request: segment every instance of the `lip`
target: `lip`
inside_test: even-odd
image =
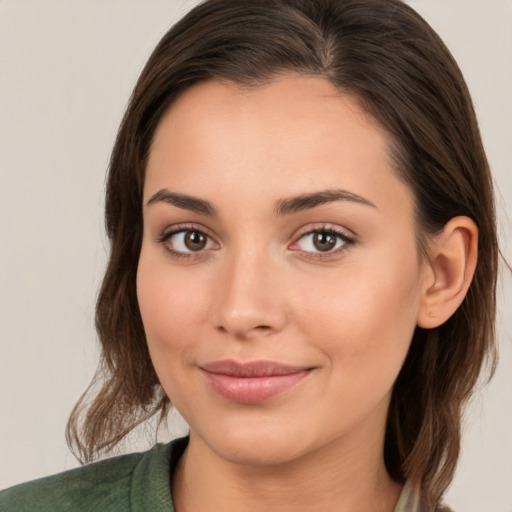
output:
[[[232,360],[221,360],[200,365],[200,369],[211,389],[220,396],[230,401],[247,404],[254,403],[261,403],[274,397],[295,386],[310,374],[313,368],[292,366],[270,361],[264,361],[240,362]]]

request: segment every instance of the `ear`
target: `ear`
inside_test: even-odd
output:
[[[442,324],[453,315],[462,302],[470,285],[476,268],[478,247],[478,229],[474,222],[468,217],[460,216],[451,219],[445,226],[441,233],[435,236],[429,246],[429,258],[424,264],[424,279],[420,306],[418,314],[417,325],[422,328],[429,329],[437,327]]]

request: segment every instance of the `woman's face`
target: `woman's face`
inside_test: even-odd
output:
[[[322,78],[287,76],[261,87],[243,90],[234,85],[212,81],[192,87],[175,102],[158,126],[149,159],[144,190],[144,232],[137,279],[138,298],[152,361],[164,390],[190,425],[192,438],[224,459],[251,464],[272,464],[293,460],[322,449],[359,455],[363,450],[381,450],[391,389],[409,348],[420,308],[423,274],[416,244],[412,193],[393,171],[386,134],[362,109],[353,97],[341,94]]]

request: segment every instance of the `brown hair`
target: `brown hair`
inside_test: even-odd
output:
[[[480,231],[477,271],[463,304],[447,322],[433,330],[416,329],[408,355],[395,384],[389,411],[384,456],[391,477],[420,486],[431,505],[436,505],[451,480],[459,454],[462,410],[476,383],[486,357],[494,368],[496,354],[494,342],[495,294],[498,259],[492,182],[470,96],[459,68],[440,38],[418,14],[399,0],[209,0],[194,8],[163,37],[148,61],[136,85],[117,136],[110,163],[106,195],[106,227],[111,246],[110,258],[97,303],[96,324],[102,347],[102,361],[94,381],[100,385],[91,404],[87,399],[93,388],[86,391],[71,414],[67,432],[68,442],[85,462],[113,448],[133,427],[160,412],[163,418],[171,405],[160,385],[149,356],[136,294],[136,274],[142,236],[142,193],[146,161],[159,120],[179,94],[196,83],[210,79],[225,80],[245,86],[258,86],[284,71],[325,77],[339,90],[356,96],[364,107],[391,135],[396,171],[415,194],[418,240],[420,250],[429,236],[438,232],[454,216],[463,215],[472,218]]]

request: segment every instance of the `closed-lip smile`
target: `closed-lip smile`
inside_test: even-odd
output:
[[[247,404],[264,402],[293,387],[310,374],[313,368],[293,366],[272,361],[263,361],[240,362],[233,360],[221,360],[203,364],[199,367],[206,379],[207,383],[212,390],[222,397],[230,401]]]

